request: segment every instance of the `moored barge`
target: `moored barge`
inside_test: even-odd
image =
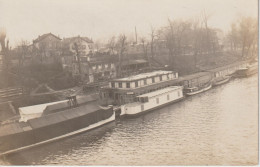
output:
[[[0,155],[4,155],[8,154],[29,148],[57,140],[80,133],[99,127],[115,120],[115,114],[112,107],[106,107],[106,108],[98,106],[96,97],[85,98],[76,100],[76,96],[69,99],[69,100],[47,105],[44,109],[41,114],[38,112],[35,113],[24,110],[20,111],[22,114],[20,122],[16,122],[5,124],[0,126]],[[38,104],[38,108],[40,107]]]
[[[170,104],[181,100],[184,98],[182,88],[181,86],[173,86],[169,87],[141,95],[136,97],[134,103],[129,103],[121,106],[121,114],[128,117],[136,116],[141,114],[152,110],[157,109]]]

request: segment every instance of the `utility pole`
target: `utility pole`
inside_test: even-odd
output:
[[[137,45],[137,34],[136,25],[135,27],[135,31],[136,43]]]

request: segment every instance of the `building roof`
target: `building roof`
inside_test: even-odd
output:
[[[40,36],[39,35],[37,39],[33,40],[33,42],[38,42],[46,38],[46,37],[51,35],[52,36],[59,40],[61,40],[59,37],[51,33],[46,33],[48,34],[44,34]]]
[[[114,81],[132,81],[141,79],[145,78],[149,78],[155,76],[165,74],[169,74],[174,72],[172,71],[165,71],[159,70],[161,71],[155,71],[147,73],[143,73],[136,75],[131,76],[123,78],[117,79]]]
[[[171,86],[169,87],[155,91],[140,95],[141,96],[136,96],[139,97],[150,97],[148,98],[152,97],[167,93],[168,92],[174,91],[175,90],[180,89],[183,87],[181,86]]]
[[[74,42],[76,40],[80,39],[88,43],[93,43],[92,39],[87,38],[89,37],[85,37],[75,36],[77,37],[73,37],[65,38],[62,40],[65,42]]]
[[[137,60],[126,60],[122,62],[122,66],[128,65],[139,64],[147,63],[147,61],[143,59],[139,59]]]
[[[226,65],[212,69],[206,70],[212,72],[216,72],[220,71],[225,70],[232,67],[245,63],[248,63],[245,61],[238,61],[240,62],[231,63],[233,64]]]
[[[212,74],[209,72],[197,72],[199,73],[195,73],[193,74],[187,75],[180,77],[179,76],[179,81],[190,80],[198,78],[205,76],[209,76]]]
[[[23,107],[19,108],[19,113],[24,115],[28,115],[33,114],[42,113],[43,111],[47,106],[55,104],[60,103],[66,102],[68,100],[62,100],[64,101],[59,101],[48,103],[41,104],[30,106]]]

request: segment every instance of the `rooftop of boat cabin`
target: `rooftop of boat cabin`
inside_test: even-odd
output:
[[[188,75],[183,76],[178,78],[178,81],[182,82],[180,81],[190,80],[202,77],[207,75],[211,75],[211,73],[209,72],[205,72],[207,71],[203,72],[205,71],[201,72],[200,72]]]
[[[168,92],[169,92],[180,89],[183,87],[181,86],[171,86],[169,87],[155,91],[140,95],[141,96],[136,96],[139,97],[152,97],[167,93]]]
[[[148,78],[155,76],[166,74],[177,73],[173,71],[165,71],[159,70],[161,71],[155,71],[147,73],[143,73],[136,75],[131,76],[123,78],[115,79],[112,81],[133,81],[141,79]]]
[[[209,69],[205,71],[214,72],[218,72],[224,70],[226,70],[230,68],[233,68],[240,65],[247,65],[247,62],[245,61],[237,61],[239,62],[234,62],[234,63],[222,66],[212,69]]]

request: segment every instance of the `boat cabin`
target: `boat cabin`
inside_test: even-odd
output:
[[[151,92],[160,89],[171,86],[173,81],[175,81],[178,77],[178,73],[173,71],[154,71],[147,73],[143,73],[125,78],[115,79],[109,82],[109,86],[107,87],[102,87],[100,91],[100,104],[103,105],[108,105],[112,104],[115,105],[119,105],[134,102],[136,96]]]
[[[181,77],[179,78],[180,84],[181,85],[185,88],[184,89],[196,87],[200,87],[208,83],[212,80],[212,74],[209,72],[201,72],[197,73],[185,76],[186,77]]]
[[[247,64],[247,62],[245,61],[241,62],[236,62],[232,64],[226,66],[220,67],[214,69],[208,70],[208,71],[212,73],[214,78],[222,77],[227,75],[231,75],[235,73],[238,69],[246,68]]]

